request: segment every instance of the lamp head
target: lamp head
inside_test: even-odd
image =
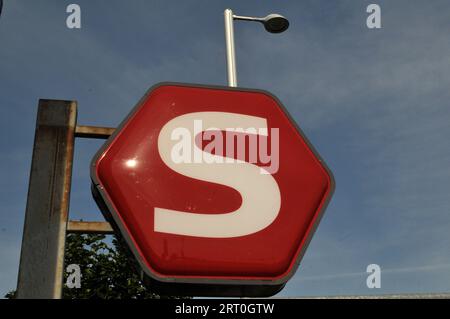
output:
[[[283,32],[288,29],[289,25],[289,21],[284,17],[282,15],[276,14],[269,14],[269,15],[264,18],[263,18],[261,22],[263,23],[266,30],[271,33],[279,33]]]

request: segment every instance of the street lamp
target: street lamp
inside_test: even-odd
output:
[[[227,9],[224,11],[225,29],[226,51],[227,61],[227,65],[228,85],[231,87],[236,87],[237,85],[236,64],[234,42],[234,34],[233,21],[235,20],[254,21],[262,23],[267,31],[271,33],[280,33],[285,31],[289,26],[289,21],[284,17],[278,14],[270,14],[263,18],[243,16],[234,15],[231,9]]]

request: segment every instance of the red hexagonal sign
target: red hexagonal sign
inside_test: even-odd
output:
[[[95,198],[102,210],[128,243],[148,280],[162,291],[176,290],[180,293],[203,295],[247,295],[254,296],[271,295],[279,291],[294,273],[334,189],[334,181],[330,172],[276,97],[265,91],[235,88],[174,83],[162,83],[151,88],[93,159],[91,174]]]

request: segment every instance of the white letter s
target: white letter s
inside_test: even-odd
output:
[[[154,230],[158,232],[190,236],[214,238],[228,238],[249,235],[257,232],[269,226],[277,217],[280,209],[281,201],[280,191],[277,182],[270,173],[262,174],[259,166],[247,162],[220,164],[220,160],[210,164],[190,163],[174,163],[171,157],[171,150],[174,142],[171,138],[172,131],[181,127],[186,128],[193,127],[194,120],[202,120],[204,129],[213,127],[224,131],[229,127],[253,128],[267,128],[267,121],[263,118],[239,114],[222,112],[198,112],[183,115],[175,118],[164,125],[160,132],[158,139],[158,149],[163,162],[174,171],[192,178],[228,186],[233,188],[241,194],[242,202],[240,208],[233,212],[221,214],[201,214],[178,211],[161,208],[154,208]],[[194,134],[191,134],[192,144],[196,147]],[[211,155],[218,157],[223,161],[223,156]]]

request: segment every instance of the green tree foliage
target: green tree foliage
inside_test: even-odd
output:
[[[142,285],[139,274],[127,249],[117,238],[113,237],[111,243],[107,243],[104,235],[87,235],[71,234],[67,236],[66,246],[65,265],[75,264],[79,265],[82,274],[81,283],[81,288],[69,288],[64,285],[63,296],[66,299],[137,299],[158,298],[158,296]],[[64,283],[66,281],[69,274],[65,273]]]
[[[5,295],[6,300],[7,299],[14,299],[15,297],[15,291],[11,291],[9,292]]]
[[[69,288],[64,284],[63,295],[63,299],[147,299],[162,298],[143,285],[140,278],[140,274],[135,265],[133,256],[131,256],[126,246],[113,235],[111,241],[103,235],[86,234],[88,235],[74,234],[67,235],[65,258],[65,265],[75,264],[79,265],[81,272],[81,288]],[[4,297],[8,298],[14,298],[15,292],[11,291]],[[69,274],[65,272],[64,283],[66,283]]]

